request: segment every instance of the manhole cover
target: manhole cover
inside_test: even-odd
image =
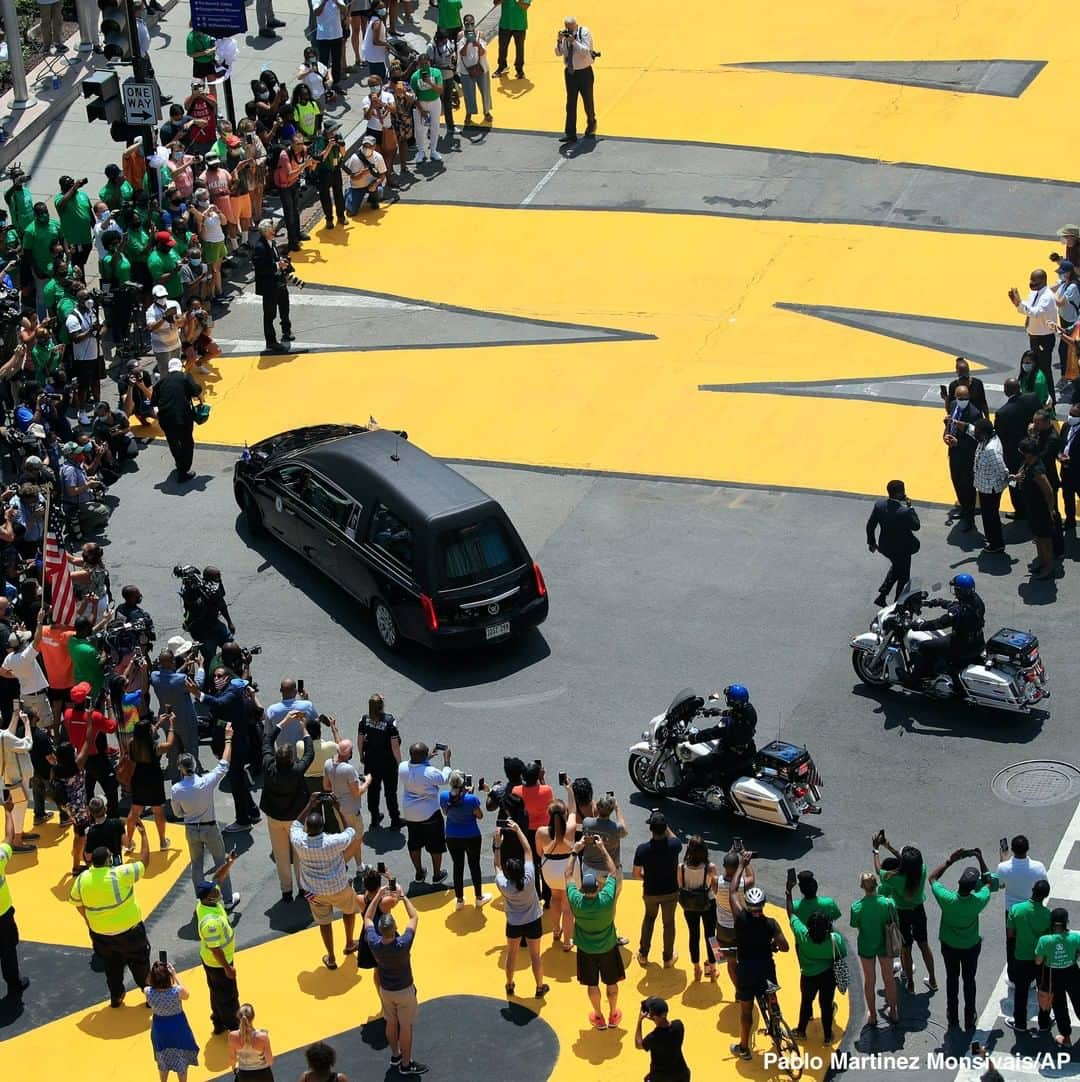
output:
[[[1064,802],[1080,794],[1080,769],[1066,762],[1050,761],[1030,761],[1013,765],[1002,770],[994,777],[991,786],[993,792],[1001,799],[1011,804],[1022,806],[1045,806]]]

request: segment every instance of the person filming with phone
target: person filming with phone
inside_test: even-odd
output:
[[[442,754],[443,769],[431,766],[431,753],[425,743],[419,742],[410,745],[408,762],[399,764],[399,775],[403,789],[402,808],[408,834],[407,846],[415,871],[415,881],[423,882],[427,874],[422,862],[422,851],[426,850],[431,856],[433,869],[432,883],[437,884],[447,879],[447,872],[442,867],[443,855],[446,851],[444,819],[440,807],[440,789],[449,781],[451,750],[446,744],[436,743],[433,751]]]
[[[662,997],[650,996],[642,1002],[635,1030],[635,1047],[650,1054],[650,1067],[644,1082],[691,1082],[691,1073],[683,1054],[684,1028],[682,1021],[668,1019],[669,1004]],[[646,1020],[652,1023],[654,1029],[648,1034],[643,1036],[643,1024]]]

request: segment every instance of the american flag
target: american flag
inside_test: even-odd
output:
[[[62,510],[55,502],[50,504],[44,550],[45,581],[50,590],[52,619],[55,624],[70,626],[74,624],[76,611],[76,600],[71,580],[68,554],[63,545],[64,525]]]

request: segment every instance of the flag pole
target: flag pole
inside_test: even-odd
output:
[[[41,588],[44,602],[46,586],[46,552],[50,518],[51,490],[51,486],[46,492],[44,521],[42,533],[41,568]]]

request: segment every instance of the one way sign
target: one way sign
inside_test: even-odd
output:
[[[134,79],[128,79],[122,84],[126,123],[130,125],[156,125],[160,118],[160,101],[158,89],[155,83],[138,81]]]

